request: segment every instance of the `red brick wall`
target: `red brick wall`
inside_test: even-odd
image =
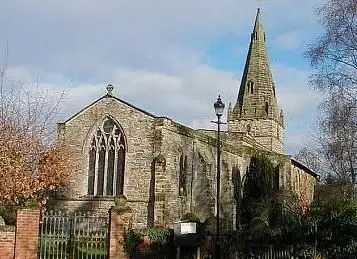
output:
[[[3,259],[12,259],[14,258],[14,254],[15,236],[15,232],[0,232],[0,258]]]
[[[16,232],[0,232],[0,259],[37,259],[38,238],[39,230],[40,210],[22,209],[17,212]],[[123,247],[124,235],[124,230],[127,229],[130,224],[132,216],[130,212],[119,215],[110,211],[109,237],[108,258],[113,259],[121,259],[128,258],[125,254]]]
[[[15,259],[37,259],[38,237],[39,226],[40,214],[40,210],[22,209],[17,212],[16,230],[15,253]]]

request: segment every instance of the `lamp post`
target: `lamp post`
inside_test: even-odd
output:
[[[221,157],[220,159],[221,153],[220,128],[221,124],[226,124],[220,121],[223,114],[224,108],[225,106],[221,99],[219,94],[217,101],[214,104],[215,113],[217,117],[217,121],[212,121],[212,122],[217,124],[218,128],[217,135],[217,173],[216,194],[216,204],[217,208],[216,215],[216,244],[215,249],[216,259],[220,259],[220,228],[219,224],[220,216],[220,169]]]

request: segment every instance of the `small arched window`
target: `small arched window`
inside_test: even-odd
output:
[[[280,137],[279,126],[278,124],[277,126],[277,138],[279,138]]]
[[[248,93],[253,94],[254,92],[254,82],[251,80],[249,80],[247,85],[248,89]]]
[[[183,155],[181,155],[180,158],[180,164],[179,181],[179,196],[186,196],[187,194],[186,185],[187,187],[187,167],[188,169],[187,162],[187,156],[183,157]]]
[[[269,106],[268,102],[265,102],[265,109],[266,115],[269,115]]]
[[[125,158],[125,138],[121,127],[111,118],[107,117],[101,123],[92,137],[89,152],[88,188],[88,195],[103,196],[115,196],[123,194]]]

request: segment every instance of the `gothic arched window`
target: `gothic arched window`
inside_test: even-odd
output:
[[[125,141],[124,134],[120,126],[111,118],[106,117],[97,129],[90,142],[89,155],[88,187],[88,195],[105,196],[115,196],[123,194],[125,158]]]

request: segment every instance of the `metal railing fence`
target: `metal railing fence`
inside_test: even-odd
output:
[[[49,211],[44,214],[40,223],[38,258],[41,259],[103,259],[107,258],[108,221],[108,217],[102,217],[79,212],[72,215],[67,214],[60,211]]]

